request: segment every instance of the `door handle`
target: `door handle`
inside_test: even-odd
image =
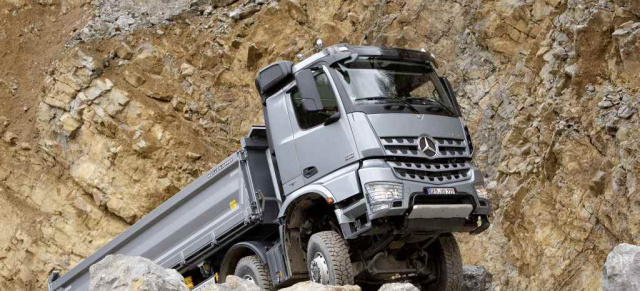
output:
[[[303,170],[303,175],[305,178],[309,178],[315,175],[318,171],[316,167],[314,166],[310,166],[312,167],[308,167]]]

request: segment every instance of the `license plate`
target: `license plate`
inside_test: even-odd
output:
[[[456,192],[455,188],[425,188],[425,192],[428,194],[433,195],[451,195],[456,194]]]

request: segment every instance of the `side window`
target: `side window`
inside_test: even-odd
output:
[[[323,110],[316,112],[305,112],[302,107],[301,97],[297,87],[294,87],[290,93],[296,116],[296,118],[301,129],[308,129],[323,123],[332,115],[338,111],[338,106],[337,101],[329,80],[326,74],[322,72],[316,75],[314,78],[319,91],[323,106]]]

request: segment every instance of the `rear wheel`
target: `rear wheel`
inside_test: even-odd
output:
[[[435,277],[431,280],[427,282],[422,282],[422,290],[435,291],[460,291],[462,287],[462,260],[460,250],[455,238],[452,234],[448,233],[442,235],[434,242],[429,246],[428,251],[429,257],[427,262],[429,266],[434,272]]]
[[[307,265],[311,281],[326,285],[348,285],[354,283],[354,277],[350,258],[348,245],[345,239],[341,235],[334,231],[324,231],[313,234],[309,240],[307,254]]]
[[[241,278],[246,280],[255,284],[261,288],[261,290],[272,290],[269,269],[267,265],[262,263],[259,256],[246,256],[241,259],[238,263],[235,270],[234,275]]]

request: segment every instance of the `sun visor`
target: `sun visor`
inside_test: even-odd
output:
[[[267,93],[276,91],[283,85],[283,81],[288,79],[292,77],[292,69],[293,63],[289,61],[279,61],[268,66],[260,70],[256,78],[255,82],[257,89],[261,96],[263,103],[264,103],[269,94]]]

